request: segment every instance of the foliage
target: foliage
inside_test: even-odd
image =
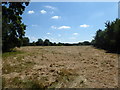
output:
[[[26,25],[24,25],[24,23],[22,21],[22,17],[19,15],[22,15],[25,9],[25,6],[28,6],[29,3],[27,2],[3,2],[2,5],[2,48],[3,52],[5,51],[9,51],[15,47],[20,47],[22,45],[21,41],[22,43],[22,39],[25,33],[24,30],[26,29]]]
[[[38,39],[38,41],[36,43],[37,46],[41,46],[45,43],[44,42],[42,39]]]
[[[44,44],[44,46],[50,46],[50,42],[49,39],[45,39]]]
[[[36,42],[34,40],[33,42],[28,45],[32,46],[36,46]]]
[[[33,46],[73,46],[86,45],[91,45],[91,42],[87,41],[76,43],[71,44],[69,43],[60,43],[62,42],[54,43],[56,42],[52,43],[49,39],[41,40],[43,39],[39,39],[35,42],[33,42],[28,45]]]
[[[60,43],[59,41],[58,46],[63,46],[63,43]]]
[[[90,45],[92,44],[88,41],[85,41],[81,44],[84,45]]]
[[[29,44],[29,38],[28,37],[24,37],[22,40],[22,46],[28,46]]]
[[[96,35],[93,41],[92,42],[92,43],[95,47],[104,49],[112,52],[116,52],[119,53],[120,51],[120,19],[116,19],[115,21],[111,22],[110,21],[105,23],[105,28],[106,26],[105,30],[101,30],[99,29],[96,33]]]

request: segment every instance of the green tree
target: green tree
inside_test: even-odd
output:
[[[110,21],[105,23],[105,27],[107,27],[102,31],[103,30],[98,30],[96,33],[96,35],[93,41],[92,42],[93,45],[99,48],[101,48],[109,51],[114,52],[120,53],[120,19],[116,19],[115,21],[111,22]]]
[[[19,15],[22,15],[25,9],[25,6],[28,6],[29,2],[3,2],[2,5],[2,48],[3,52],[6,51],[8,51],[14,48],[15,47],[20,47],[22,44],[22,39],[25,34],[24,30],[26,29],[26,25],[22,22],[22,17]]]
[[[50,46],[50,42],[49,39],[45,39],[44,44],[44,46]]]
[[[43,44],[43,40],[42,39],[38,39],[38,41],[36,43],[37,46],[42,46]]]
[[[22,40],[22,46],[28,46],[29,45],[29,41],[30,41],[28,37],[24,37]]]
[[[63,44],[59,42],[58,45],[59,46],[63,46]]]
[[[34,40],[31,44],[30,42],[30,46],[36,46],[36,42]]]
[[[53,46],[57,46],[57,45],[54,41]]]

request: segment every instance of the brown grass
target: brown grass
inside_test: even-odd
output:
[[[49,46],[43,47],[39,46],[41,47],[21,47],[16,50],[21,53],[14,54],[4,55],[3,53],[3,75],[2,73],[3,81],[3,87],[6,88],[64,88],[113,88],[118,87],[118,58],[117,54],[107,53],[106,54],[104,50],[99,50],[94,48],[90,46]]]

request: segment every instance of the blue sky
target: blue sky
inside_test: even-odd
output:
[[[99,29],[103,29],[105,28],[105,24],[103,24],[107,21],[111,21],[115,20],[118,16],[118,3],[116,2],[31,2],[26,8],[26,9],[23,15],[22,14],[23,20],[23,21],[27,26],[26,32],[26,36],[29,37],[31,42],[33,41],[37,41],[39,39],[37,38],[48,39],[53,42],[65,42],[72,43],[84,41],[91,41],[95,35],[96,31]]]

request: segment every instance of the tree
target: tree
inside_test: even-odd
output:
[[[83,44],[84,45],[90,45],[92,44],[88,41],[84,41]]]
[[[36,43],[37,46],[42,46],[43,44],[43,40],[42,39],[38,39],[38,41]]]
[[[28,37],[24,37],[22,40],[22,46],[28,46],[29,45],[29,41],[30,41]]]
[[[58,45],[54,42],[53,45],[54,46]]]
[[[44,46],[50,46],[50,42],[49,39],[45,39],[44,44]]]
[[[58,45],[59,46],[63,46],[63,44],[59,42]]]
[[[54,46],[54,43],[50,42],[50,46]]]
[[[36,42],[34,40],[31,44],[30,42],[30,46],[36,46]]]
[[[96,33],[96,35],[93,41],[92,40],[92,44],[96,47],[104,49],[109,51],[114,52],[120,53],[120,19],[116,19],[115,21],[111,22],[110,21],[105,23],[105,27],[107,27],[102,31],[103,30],[98,30]]]
[[[8,51],[14,48],[15,47],[20,47],[22,44],[22,39],[25,34],[24,30],[26,29],[26,25],[22,22],[22,17],[19,15],[22,15],[25,9],[25,6],[28,6],[29,2],[3,2],[2,5],[2,48],[3,52],[6,51]]]
[[[83,45],[83,43],[81,42],[79,42],[78,45]]]

